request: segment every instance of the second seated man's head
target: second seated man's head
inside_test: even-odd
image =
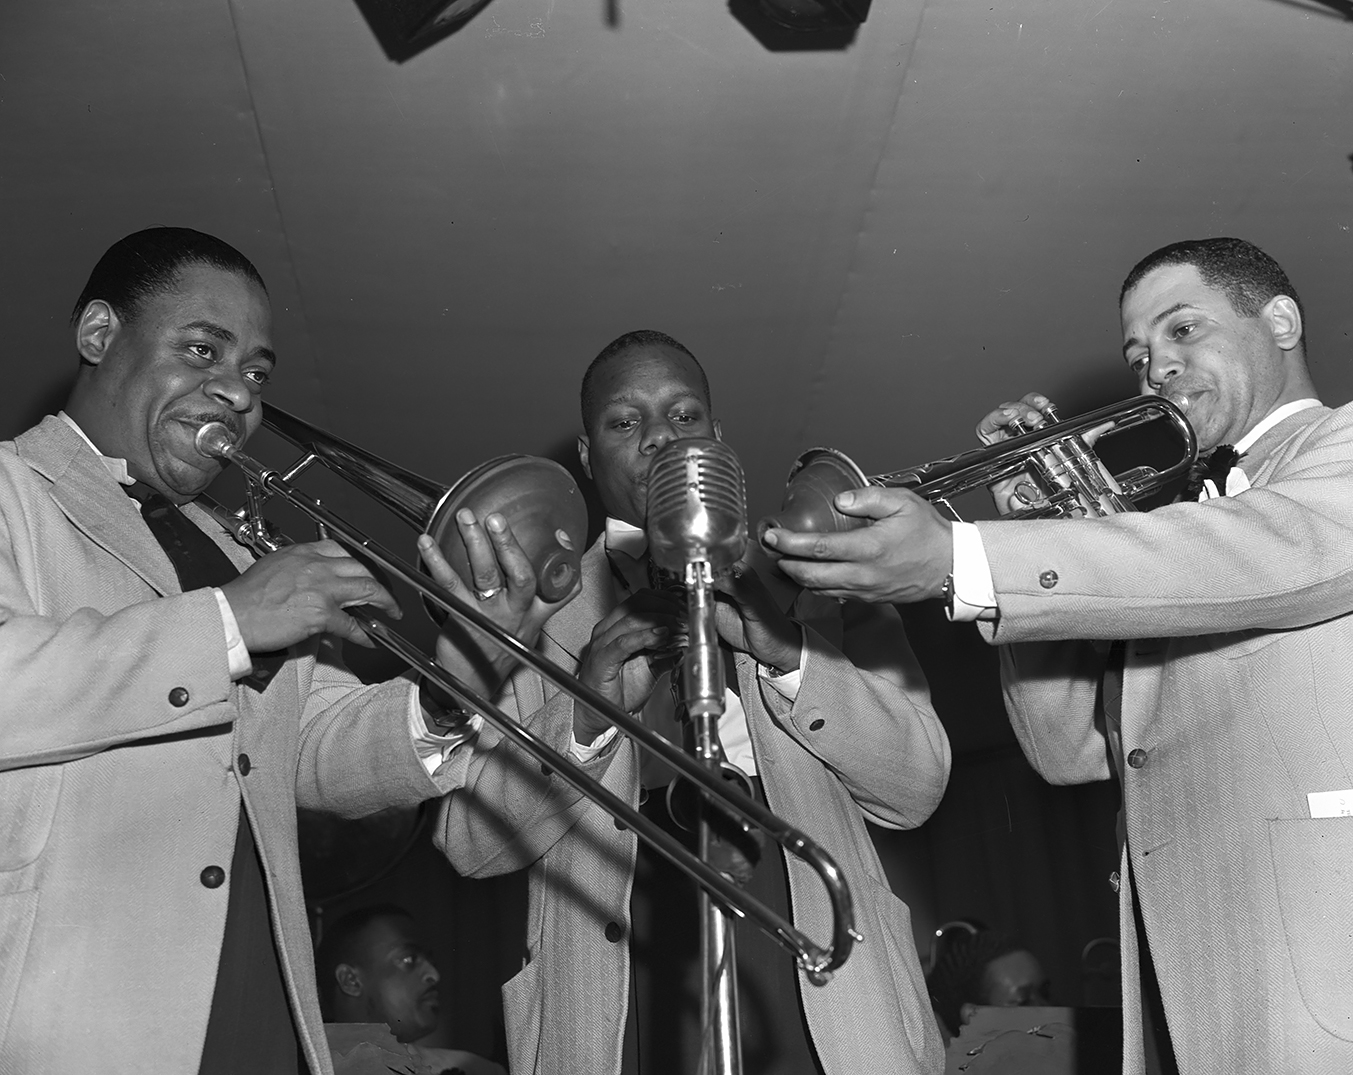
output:
[[[412,1042],[427,1036],[438,1027],[440,1007],[438,984],[441,977],[417,939],[411,917],[401,909],[393,906],[377,906],[353,912],[338,920],[323,937],[315,960],[326,1017],[333,1022],[386,1023],[400,1042]]]

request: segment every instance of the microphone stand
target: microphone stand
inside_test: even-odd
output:
[[[718,734],[718,723],[725,709],[725,680],[715,618],[712,564],[706,559],[686,564],[687,619],[690,641],[682,662],[683,691],[688,715],[693,725],[696,760],[718,778],[725,758]],[[741,1075],[740,1020],[737,989],[735,933],[731,916],[702,891],[699,896],[701,920],[701,957],[704,987],[701,993],[701,1072],[716,1075]],[[710,821],[711,804],[701,795],[698,801],[698,856],[708,863],[714,837]]]
[[[714,589],[715,572],[732,566],[743,552],[747,538],[744,478],[735,454],[720,441],[703,438],[683,438],[667,443],[655,456],[649,470],[647,517],[650,556],[659,569],[681,570],[686,589],[688,643],[681,664],[682,703],[692,724],[696,761],[717,778],[722,774],[723,754],[717,727],[725,708],[725,680],[717,630]],[[741,1075],[742,1069],[733,922],[728,914],[701,892],[702,1014],[701,1075]],[[716,837],[711,818],[713,803],[698,795],[698,857],[712,869],[711,856]]]

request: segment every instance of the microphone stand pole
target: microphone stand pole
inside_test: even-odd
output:
[[[718,722],[725,709],[724,671],[715,622],[712,564],[706,559],[686,564],[689,643],[682,666],[687,712],[693,723],[696,760],[718,778],[724,755],[718,735]],[[702,1039],[700,1072],[704,1075],[742,1075],[736,968],[735,934],[731,917],[702,891],[699,896],[701,917],[701,954],[704,986],[701,993]],[[704,796],[699,796],[698,854],[708,864],[712,839],[709,812],[712,808]]]

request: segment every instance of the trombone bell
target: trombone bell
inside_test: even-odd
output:
[[[429,533],[462,579],[471,579],[467,554],[455,523],[456,511],[465,506],[480,519],[492,512],[503,514],[536,572],[538,595],[549,604],[559,601],[570,592],[580,576],[582,552],[586,549],[587,511],[584,499],[569,471],[551,460],[527,455],[507,455],[485,462],[448,488],[387,461],[269,404],[264,405],[264,425],[308,454],[284,475],[290,481],[315,460],[349,480],[418,530]]]
[[[468,557],[455,523],[456,511],[465,506],[480,519],[493,512],[503,515],[536,572],[538,596],[550,604],[566,598],[580,577],[581,552],[586,548],[587,510],[582,494],[567,469],[548,459],[525,455],[510,455],[491,460],[466,474],[447,491],[426,529],[461,578],[471,579]]]

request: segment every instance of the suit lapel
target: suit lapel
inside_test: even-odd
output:
[[[587,551],[581,560],[582,589],[577,597],[548,620],[542,632],[555,644],[577,661],[590,640],[594,626],[615,608],[618,601],[606,556],[603,535]]]
[[[1238,464],[1250,479],[1252,486],[1266,484],[1273,470],[1281,460],[1288,458],[1287,446],[1295,439],[1302,436],[1309,427],[1330,415],[1330,409],[1322,405],[1301,410],[1287,417],[1265,432],[1244,454]]]
[[[135,505],[109,473],[103,462],[62,419],[48,415],[40,424],[16,438],[16,450],[29,466],[52,482],[51,498],[75,527],[133,571],[162,596],[181,592],[175,570],[157,542],[151,537]]]

